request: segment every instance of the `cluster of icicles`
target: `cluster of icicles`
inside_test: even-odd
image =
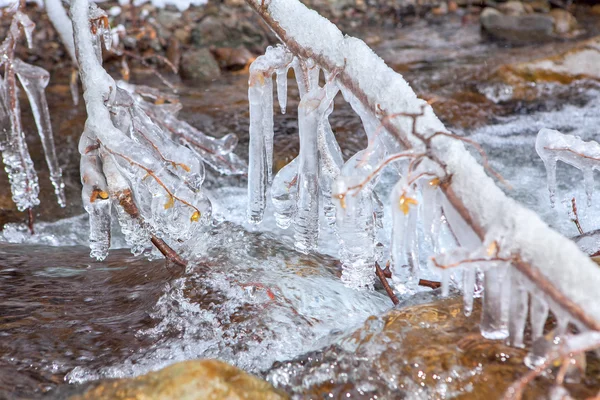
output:
[[[246,164],[232,152],[237,143],[237,137],[231,134],[219,139],[211,138],[176,117],[181,105],[174,96],[163,94],[152,88],[114,81],[101,67],[101,42],[109,50],[111,37],[103,11],[90,3],[89,18],[92,24],[91,34],[87,21],[78,21],[74,16],[75,40],[79,55],[88,59],[79,61],[88,113],[88,119],[79,144],[83,188],[82,199],[90,221],[90,241],[91,255],[100,260],[106,257],[110,246],[111,210],[115,210],[122,231],[134,255],[144,254],[150,258],[161,256],[151,243],[153,238],[162,239],[180,255],[184,253],[186,243],[211,219],[211,203],[202,187],[205,176],[204,161],[222,174],[240,174],[246,172]],[[105,90],[109,97],[98,99],[94,90]],[[93,46],[93,51],[85,41],[90,35]],[[98,88],[90,86],[99,82],[106,83]]]
[[[538,154],[543,161],[547,172],[547,182],[551,203],[554,208],[556,192],[556,167],[558,160],[570,165],[582,171],[584,184],[587,200],[587,205],[591,207],[594,187],[594,170],[600,170],[600,145],[595,141],[584,141],[579,137],[572,135],[563,134],[556,130],[544,128],[538,132],[535,148]]]
[[[3,67],[3,75],[0,79],[0,150],[5,168],[9,178],[13,200],[19,211],[30,209],[39,204],[39,187],[38,178],[32,160],[30,156],[21,122],[21,113],[18,93],[17,78],[26,94],[29,101],[44,151],[50,177],[60,206],[65,207],[64,184],[62,178],[62,172],[57,159],[54,144],[53,135],[45,92],[46,87],[49,81],[49,73],[42,68],[28,64],[15,57],[15,49],[20,37],[22,28],[30,48],[32,44],[32,33],[35,25],[22,11],[16,11],[14,15],[6,38],[0,46],[0,67]]]
[[[454,208],[438,186],[446,172],[424,156],[418,166],[409,168],[411,152],[404,153],[371,110],[367,109],[336,77],[335,71],[324,71],[325,85],[319,86],[320,67],[310,59],[300,59],[282,45],[270,48],[250,66],[249,84],[250,122],[250,141],[248,218],[251,223],[261,223],[267,205],[269,192],[277,224],[282,228],[293,227],[296,248],[304,253],[318,248],[319,230],[330,227],[338,238],[343,269],[342,280],[353,288],[372,288],[375,280],[374,266],[376,262],[383,265],[387,256],[392,258],[392,282],[398,291],[413,291],[422,275],[420,242],[425,241],[430,251],[429,268],[440,276],[445,294],[452,286],[463,290],[466,314],[472,313],[474,298],[483,296],[482,331],[484,337],[498,339],[509,337],[514,345],[521,346],[529,307],[534,341],[542,336],[544,325],[550,311],[558,318],[558,334],[564,333],[570,320],[569,315],[511,266],[510,243],[498,241],[503,232],[482,241]],[[301,100],[298,107],[300,155],[272,176],[273,136],[273,75],[276,76],[277,96],[283,113],[286,107],[287,77],[290,67],[294,70]],[[339,91],[361,119],[370,145],[345,162],[328,120],[333,108],[333,99]],[[381,236],[385,208],[374,189],[383,165],[391,159],[398,159],[387,168],[399,177],[391,193],[392,231],[389,251],[385,249]]]

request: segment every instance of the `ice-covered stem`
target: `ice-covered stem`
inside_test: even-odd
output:
[[[384,289],[392,301],[394,305],[400,304],[399,303],[399,301],[397,297],[394,293],[392,289],[387,281],[387,277],[385,273],[381,268],[378,263],[379,262],[375,262],[375,272],[377,276],[382,284],[384,288]],[[389,271],[389,266],[390,265],[386,266],[386,271]]]
[[[157,237],[155,232],[162,228],[157,221],[145,221],[135,199],[129,183],[124,177],[123,173],[128,173],[131,180],[137,182],[136,168],[166,192],[168,198],[163,211],[172,207],[175,201],[182,202],[195,210],[191,217],[192,223],[200,218],[200,211],[182,196],[188,196],[188,189],[178,181],[162,166],[157,172],[146,165],[161,165],[151,154],[153,141],[149,149],[145,149],[114,126],[108,106],[115,106],[115,112],[123,114],[123,108],[134,104],[124,104],[119,108],[117,94],[121,95],[120,101],[128,101],[126,93],[119,93],[115,82],[103,69],[98,58],[99,54],[98,37],[91,32],[108,28],[101,15],[94,19],[90,14],[90,7],[87,0],[75,0],[72,5],[71,10],[76,49],[88,117],[80,146],[81,155],[92,159],[82,161],[82,178],[84,185],[84,204],[88,203],[92,228],[97,227],[100,231],[91,234],[92,254],[100,258],[105,257],[107,250],[107,220],[109,216],[108,205],[102,210],[97,210],[98,206],[108,199],[107,190],[125,215],[120,215],[122,229],[129,229],[132,244],[140,254],[143,250],[143,243],[138,243],[149,235],[150,241],[170,260],[183,266],[186,262],[162,239]],[[126,129],[126,125],[132,121],[125,115],[118,119],[121,129]],[[99,237],[100,245],[94,243],[95,235]],[[169,186],[163,182],[179,185],[174,187]],[[101,219],[94,224],[96,215]],[[114,149],[124,149],[125,154]],[[89,199],[85,194],[90,191]]]
[[[536,378],[543,374],[550,368],[560,361],[560,367],[556,377],[557,384],[562,385],[568,368],[573,365],[571,361],[576,359],[576,355],[581,355],[586,352],[600,348],[600,332],[584,332],[576,335],[572,335],[561,337],[554,342],[556,343],[550,351],[545,361],[522,377],[507,389],[504,396],[504,400],[520,400],[524,393],[526,386]]]
[[[488,231],[502,227],[506,238],[512,238],[505,250],[512,255],[513,266],[542,292],[583,325],[591,329],[600,330],[600,304],[595,295],[600,284],[600,269],[571,242],[550,228],[534,213],[508,198],[467,150],[462,142],[444,135],[438,135],[426,145],[412,134],[411,120],[404,118],[389,118],[393,115],[419,112],[424,103],[420,100],[402,77],[391,69],[360,40],[343,35],[333,24],[295,0],[246,0],[280,38],[289,50],[301,59],[313,59],[323,70],[332,71],[342,68],[336,79],[355,96],[363,106],[377,116],[387,131],[406,149],[426,150],[430,158],[444,167],[446,175],[439,185],[446,200],[482,242]],[[418,120],[417,129],[425,139],[437,132],[448,132],[429,106],[425,106],[423,116]]]

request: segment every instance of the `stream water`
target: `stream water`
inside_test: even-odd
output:
[[[324,241],[321,245],[322,254],[306,255],[294,252],[289,233],[278,229],[271,217],[256,228],[245,223],[245,178],[223,178],[210,173],[207,184],[217,205],[213,227],[195,247],[191,265],[184,271],[161,261],[149,261],[129,255],[118,232],[113,233],[113,250],[105,262],[96,262],[87,257],[87,217],[82,215],[76,144],[85,117],[83,108],[70,105],[66,77],[57,72],[48,93],[58,148],[65,172],[69,206],[63,211],[51,204],[51,187],[42,185],[42,207],[34,236],[29,234],[19,214],[5,211],[0,220],[8,223],[0,234],[0,398],[60,397],[53,389],[98,379],[138,375],[180,360],[209,357],[225,360],[301,396],[345,393],[352,376],[363,382],[351,388],[356,395],[380,392],[399,376],[414,373],[376,361],[383,351],[379,342],[365,346],[362,354],[348,337],[372,315],[370,330],[382,331],[391,302],[381,291],[355,291],[344,287],[339,279],[340,268],[334,244]],[[576,233],[564,208],[550,209],[545,183],[545,170],[534,149],[535,134],[542,126],[579,134],[586,139],[595,138],[600,118],[595,106],[600,98],[600,87],[592,82],[544,86],[535,102],[495,101],[504,88],[489,79],[495,66],[546,54],[552,46],[508,48],[481,39],[478,25],[451,18],[437,24],[419,23],[409,30],[364,32],[363,38],[411,82],[419,94],[441,96],[436,109],[449,126],[483,144],[492,164],[514,187],[506,192],[541,214],[547,222],[568,236]],[[231,131],[239,135],[238,155],[247,158],[248,132],[247,74],[231,74],[197,89],[181,85],[179,91],[184,106],[181,117],[209,134],[219,137]],[[298,153],[296,112],[298,93],[290,84],[288,114],[275,116],[275,169],[279,169]],[[358,117],[339,98],[330,122],[346,158],[367,145]],[[420,377],[414,376],[423,397],[443,398],[472,392],[474,383],[466,379],[462,390],[431,382],[422,390]],[[579,172],[566,167],[559,169],[560,196],[584,198]],[[455,329],[459,338],[477,330],[476,324],[466,322],[456,318],[454,328],[428,321],[426,341]],[[600,227],[600,201],[590,209],[582,208],[582,224],[591,230]],[[525,371],[505,360],[498,367],[504,386]],[[475,376],[487,367],[463,363],[455,376]],[[42,165],[39,147],[32,138],[31,147],[35,165]],[[456,316],[453,305],[430,311],[435,314]],[[585,380],[580,387],[598,390],[600,381]],[[487,358],[511,350],[493,348]],[[138,82],[155,83],[153,78],[137,76]],[[338,370],[325,370],[336,363],[332,358],[339,357]],[[6,187],[6,177],[1,176],[0,187]],[[420,320],[409,325],[424,328]],[[42,167],[39,181],[46,182]],[[26,129],[33,125],[26,117]],[[8,197],[1,193],[4,204]]]

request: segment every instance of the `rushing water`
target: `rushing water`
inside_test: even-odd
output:
[[[38,396],[68,382],[77,384],[100,378],[134,376],[181,360],[206,357],[221,358],[296,393],[343,393],[353,378],[364,380],[352,393],[368,393],[417,372],[378,364],[384,348],[380,342],[363,339],[365,354],[354,356],[351,333],[370,318],[365,331],[381,332],[390,317],[381,317],[392,304],[381,291],[361,292],[350,290],[340,283],[335,241],[325,235],[320,247],[325,255],[304,255],[294,252],[289,233],[276,228],[271,217],[258,228],[245,224],[245,178],[207,177],[215,203],[215,224],[194,248],[191,265],[185,270],[157,261],[151,262],[129,255],[118,232],[113,232],[113,251],[104,263],[95,262],[88,257],[86,216],[81,216],[75,145],[84,120],[83,109],[70,106],[65,79],[60,79],[49,91],[51,110],[59,136],[57,140],[67,177],[69,208],[57,215],[53,207],[44,208],[40,218],[59,221],[38,223],[32,237],[23,224],[8,224],[0,238],[0,312],[0,398]],[[593,139],[599,121],[593,106],[600,96],[593,83],[543,89],[549,97],[524,106],[510,101],[495,103],[489,96],[501,89],[484,80],[493,68],[483,62],[507,62],[530,57],[531,48],[508,49],[481,40],[477,25],[463,25],[458,19],[439,26],[420,25],[393,34],[380,32],[364,34],[381,54],[406,75],[421,95],[439,93],[450,106],[437,108],[444,121],[483,144],[494,167],[514,186],[506,192],[537,211],[551,224],[568,235],[575,233],[564,208],[549,209],[543,167],[534,150],[535,135],[540,127],[557,128]],[[246,158],[248,141],[247,76],[240,73],[206,85],[202,90],[181,88],[184,119],[217,137],[232,131],[241,137],[237,153]],[[297,155],[296,90],[291,86],[287,114],[275,116],[275,169],[279,169]],[[338,98],[331,122],[346,158],[367,145],[357,116]],[[577,175],[567,167],[558,169],[563,197],[583,195]],[[428,331],[422,330],[424,340],[434,340],[447,329],[458,336],[477,329],[471,318],[469,326],[451,328],[425,321]],[[596,209],[582,211],[583,221],[590,229],[599,227],[591,215],[600,215]],[[419,320],[398,329],[398,336],[409,336],[409,328],[424,327]],[[467,364],[459,373],[476,376],[478,366]],[[504,369],[503,379],[513,379],[524,370]],[[455,118],[459,110],[477,110],[467,120]],[[455,316],[456,305],[430,312]],[[8,213],[1,221],[19,221],[20,215]],[[565,95],[576,105],[558,104]],[[543,54],[549,47],[537,48],[535,54]],[[524,355],[515,350],[515,360]],[[599,385],[594,380],[583,384]]]

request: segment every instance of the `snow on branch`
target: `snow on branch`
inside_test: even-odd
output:
[[[18,93],[17,79],[27,96],[42,144],[52,183],[59,203],[63,208],[65,205],[64,184],[62,178],[62,172],[56,156],[52,129],[47,101],[45,95],[45,89],[49,81],[49,73],[43,69],[26,63],[15,57],[15,49],[21,37],[21,33],[24,33],[28,46],[32,47],[32,33],[35,25],[20,9],[17,5],[6,37],[0,46],[0,67],[3,73],[0,82],[0,148],[5,168],[9,178],[14,203],[19,211],[29,210],[39,204],[39,188],[38,179],[27,146],[21,122],[20,105]]]
[[[375,262],[382,264],[377,237],[380,232],[383,206],[373,189],[382,170],[389,165],[399,178],[390,199],[393,216],[393,232],[391,240],[392,272],[410,288],[417,284],[421,272],[417,226],[419,220],[434,250],[431,268],[440,272],[444,288],[458,276],[457,269],[463,270],[460,286],[464,287],[466,312],[470,312],[476,275],[483,273],[484,292],[482,332],[488,338],[510,338],[513,344],[521,347],[528,308],[535,339],[541,336],[550,310],[558,320],[558,335],[566,333],[568,324],[574,324],[581,330],[600,330],[600,305],[596,295],[600,282],[600,268],[578,249],[574,243],[548,227],[537,215],[506,196],[488,174],[499,177],[486,163],[480,165],[466,148],[475,144],[448,131],[435,115],[430,105],[417,97],[406,81],[389,67],[361,40],[343,35],[332,23],[295,0],[245,0],[271,28],[285,45],[270,49],[251,66],[249,95],[251,123],[248,218],[255,223],[260,223],[266,204],[267,186],[272,179],[271,195],[278,223],[283,227],[293,224],[297,248],[303,252],[313,249],[319,234],[319,212],[335,230],[339,239],[344,281],[355,287],[373,286]],[[273,129],[272,114],[272,75],[285,76],[289,67],[294,69],[301,96],[299,111],[300,155],[271,179]],[[327,119],[333,107],[332,100],[338,89],[361,119],[370,144],[344,163]],[[440,230],[454,237],[455,249],[439,253]],[[322,69],[328,81],[324,87],[318,86],[318,74]],[[278,98],[284,96],[285,86],[278,84]]]

